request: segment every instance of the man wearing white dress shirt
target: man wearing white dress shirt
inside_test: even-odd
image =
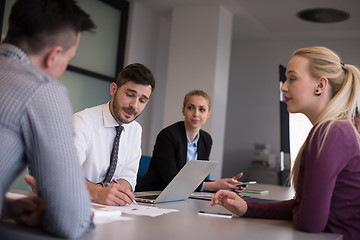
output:
[[[127,66],[120,73],[116,81],[110,84],[110,93],[112,98],[108,103],[83,110],[73,115],[75,134],[75,145],[77,152],[78,158],[82,166],[87,185],[92,199],[95,202],[108,205],[121,205],[130,204],[134,199],[134,194],[131,192],[135,189],[137,172],[141,155],[141,139],[142,129],[139,123],[134,120],[141,114],[149,100],[151,94],[155,86],[155,82],[151,71],[142,64],[136,63]],[[110,159],[116,133],[115,126],[122,126],[123,128],[120,137],[116,167],[111,179],[115,179],[115,182],[104,180],[110,166]]]

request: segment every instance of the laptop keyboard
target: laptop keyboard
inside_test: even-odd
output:
[[[154,200],[160,195],[148,195],[146,196],[140,196],[139,198],[147,199]]]

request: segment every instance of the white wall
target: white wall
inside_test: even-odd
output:
[[[142,150],[144,155],[152,155],[153,146],[157,135],[163,127],[164,103],[166,83],[168,54],[170,30],[170,23],[164,18],[159,16],[136,2],[130,2],[130,9],[126,48],[125,65],[136,62],[142,63],[146,66],[153,72],[156,84],[155,89],[151,96],[148,104],[142,114],[138,119],[138,121],[142,126],[143,130],[142,143]]]
[[[176,122],[184,119],[182,112],[182,104],[185,94],[194,89],[201,89],[208,93],[212,101],[211,116],[203,127],[203,129],[211,134],[213,139],[213,146],[211,152],[210,159],[218,162],[217,167],[211,172],[211,179],[220,179],[223,153],[223,144],[225,125],[225,114],[229,73],[232,25],[232,14],[224,8],[217,6],[193,6],[191,7],[177,7],[173,9],[171,29],[170,44],[168,67],[168,77],[166,87],[164,121],[164,126],[168,126]]]
[[[246,42],[238,41],[232,43],[232,52],[230,70],[230,76],[227,111],[224,156],[222,177],[229,177],[240,171],[245,171],[250,165],[255,143],[267,143],[271,144],[273,153],[279,158],[280,148],[280,127],[279,94],[279,64],[286,66],[289,59],[293,51],[299,48],[315,45],[323,45],[337,52],[342,58],[344,63],[349,63],[360,66],[360,50],[359,39],[352,40],[336,40],[288,41],[256,41]]]

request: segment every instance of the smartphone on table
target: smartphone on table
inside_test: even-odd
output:
[[[234,185],[237,187],[246,187],[251,184],[256,184],[256,181],[247,181],[249,182],[244,182],[237,184]]]

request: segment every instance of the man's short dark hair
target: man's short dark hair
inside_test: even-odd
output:
[[[75,33],[92,30],[95,26],[89,15],[80,8],[74,0],[17,0],[12,7],[9,19],[9,26],[7,35],[4,42],[13,44],[19,46],[25,45],[29,49],[25,49],[31,53],[38,53],[46,47],[54,45],[61,45],[66,50],[75,44],[75,39],[68,39],[69,32],[73,31]],[[65,34],[65,36],[61,38],[61,34]]]
[[[122,69],[117,78],[116,81],[117,86],[120,87],[126,83],[130,81],[132,81],[136,83],[137,84],[146,85],[150,85],[153,91],[155,87],[155,81],[152,73],[147,67],[142,64],[138,63],[134,63],[129,65]]]

